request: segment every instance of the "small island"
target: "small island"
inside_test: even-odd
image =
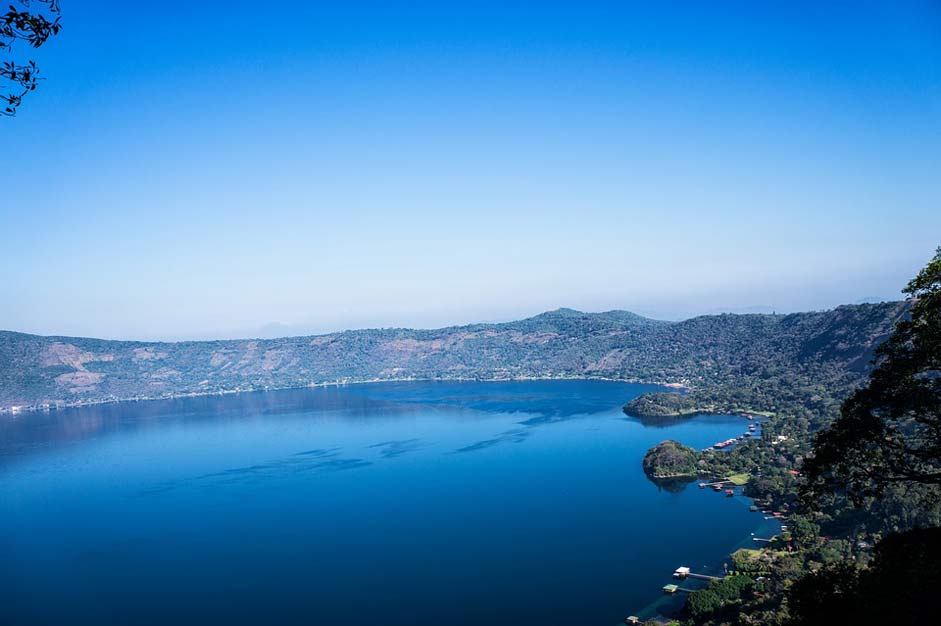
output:
[[[673,440],[667,440],[651,448],[643,458],[643,469],[647,476],[654,479],[694,478],[698,472],[699,453],[694,449]]]
[[[697,407],[695,401],[689,395],[673,392],[654,392],[640,395],[624,405],[623,412],[630,416],[640,418],[688,417],[705,412]]]

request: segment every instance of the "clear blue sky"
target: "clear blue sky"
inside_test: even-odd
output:
[[[936,2],[748,2],[398,3],[118,2],[62,0],[64,31],[35,55],[47,79],[13,119],[0,119],[4,158],[0,328],[40,333],[149,338],[228,336],[280,321],[304,332],[366,326],[427,326],[514,318],[561,306],[592,310],[623,308],[666,319],[724,310],[804,310],[873,298],[891,299],[941,243],[941,5]]]

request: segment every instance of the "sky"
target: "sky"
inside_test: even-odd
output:
[[[425,327],[515,319],[562,306],[591,311],[625,309],[666,320],[719,312],[816,310],[867,300],[892,300],[941,243],[941,4],[934,1],[853,2],[419,2],[265,3],[232,1],[171,3],[61,0],[63,31],[39,51],[14,50],[37,60],[45,80],[13,118],[0,118],[3,148],[0,273],[0,328],[33,333],[131,339],[182,339],[321,332],[360,327]]]

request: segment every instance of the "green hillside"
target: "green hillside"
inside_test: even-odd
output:
[[[461,326],[431,330],[385,329],[354,330],[325,335],[275,339],[184,342],[135,342],[63,337],[46,337],[0,331],[0,408],[24,407],[255,389],[297,387],[323,383],[414,378],[439,379],[495,379],[586,376],[687,384],[698,390],[724,390],[709,401],[733,405],[739,392],[753,405],[756,397],[781,398],[781,388],[802,390],[837,382],[846,389],[862,379],[873,350],[907,309],[903,302],[843,306],[832,311],[778,315],[723,315],[699,317],[680,322],[660,322],[622,311],[588,314],[564,308],[515,322]]]

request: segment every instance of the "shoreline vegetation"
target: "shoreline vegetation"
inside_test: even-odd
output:
[[[697,476],[724,477],[721,484],[699,484],[729,494],[726,485],[744,485],[742,493],[754,503],[748,509],[782,525],[777,533],[753,538],[754,548],[730,553],[725,575],[690,593],[679,614],[664,616],[688,626],[726,626],[734,624],[765,624],[769,626],[810,626],[846,623],[936,623],[939,613],[935,604],[925,600],[923,591],[939,581],[936,564],[941,552],[941,459],[937,456],[941,393],[937,377],[941,347],[941,247],[932,260],[905,289],[908,305],[887,336],[871,338],[869,359],[828,373],[803,369],[799,363],[779,376],[775,367],[739,368],[739,376],[722,384],[696,387],[687,397],[673,398],[661,393],[640,397],[625,405],[625,413],[672,420],[705,407],[724,412],[739,406],[763,407],[774,414],[761,422],[761,433],[698,452],[676,441],[665,441],[646,452],[644,464],[652,482],[660,476],[681,475],[686,482]],[[833,348],[846,349],[845,340]],[[649,623],[665,621],[657,615]]]
[[[626,415],[647,421],[654,421],[658,418],[690,418],[700,415],[740,415],[747,418],[762,417],[769,418],[775,416],[773,411],[727,406],[723,407],[699,403],[686,394],[674,392],[653,392],[640,395],[623,405],[622,410]],[[693,391],[687,387],[684,391]]]

